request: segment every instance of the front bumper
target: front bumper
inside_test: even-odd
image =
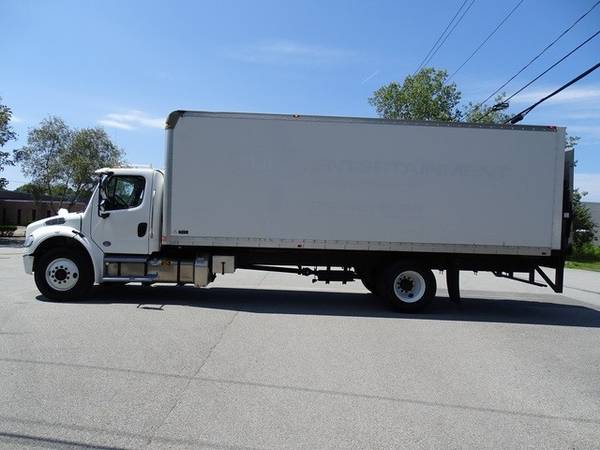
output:
[[[34,257],[33,255],[23,255],[23,261],[24,269],[27,274],[31,274],[33,273],[33,269]]]

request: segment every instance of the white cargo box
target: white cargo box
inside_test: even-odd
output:
[[[553,249],[560,249],[561,237],[565,132],[563,128],[534,126],[510,126],[392,121],[377,119],[230,113],[179,112],[171,115],[168,122],[166,164],[166,189],[163,227],[164,243],[176,245],[375,250],[546,255]]]

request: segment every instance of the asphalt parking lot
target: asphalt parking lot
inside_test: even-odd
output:
[[[345,447],[380,448],[600,448],[600,274],[567,270],[565,294],[480,274],[463,274],[463,303],[458,307],[447,300],[442,277],[436,300],[427,314],[403,315],[391,312],[356,282],[346,286],[317,284],[297,276],[246,271],[223,277],[206,289],[132,286],[96,289],[88,301],[55,304],[40,297],[31,276],[23,274],[19,248],[1,247],[0,252],[0,446],[64,448],[304,448]]]

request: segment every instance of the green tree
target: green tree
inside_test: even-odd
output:
[[[587,195],[587,192],[581,192],[577,189],[574,189],[572,199],[573,211],[574,215],[573,222],[573,228],[574,232],[573,239],[573,244],[576,250],[581,248],[588,244],[592,243],[596,234],[597,226],[594,222],[588,207],[582,203],[582,199]]]
[[[95,184],[94,170],[104,167],[116,167],[124,164],[123,151],[113,143],[104,129],[100,127],[77,129],[73,134],[70,150],[64,157],[64,165],[69,168],[68,180],[63,183],[64,187],[63,197],[68,194],[70,189],[73,193],[73,201],[89,197]]]
[[[31,194],[35,201],[39,200],[43,194],[44,188],[33,183],[26,183],[14,189],[15,192],[26,193]]]
[[[567,134],[565,138],[566,140],[566,148],[569,149],[574,149],[575,147],[578,143],[580,139],[580,137],[579,136],[575,136],[569,135]]]
[[[0,148],[4,146],[8,141],[16,139],[16,134],[10,125],[10,122],[12,118],[12,111],[8,106],[1,104],[2,99],[0,97]],[[13,163],[8,152],[0,151],[0,172],[4,171],[4,166],[13,165]],[[4,189],[8,183],[6,179],[0,176],[0,189]]]
[[[0,151],[0,172],[2,172],[3,171],[5,166],[13,165],[13,163],[11,159],[10,158],[10,154],[7,152]],[[4,177],[0,177],[0,190],[1,190],[5,189],[8,184],[8,180]]]
[[[27,145],[14,151],[14,159],[20,166],[23,173],[31,179],[38,195],[51,195],[58,198],[57,202],[51,201],[50,205],[54,212],[63,207],[71,208],[79,199],[89,196],[94,184],[94,170],[108,166],[118,166],[122,164],[123,151],[110,140],[103,128],[71,129],[61,118],[52,116],[40,122],[38,127],[29,130]]]
[[[17,192],[28,193],[32,195],[33,199],[37,201],[41,199],[43,195],[50,195],[54,197],[60,197],[63,193],[63,187],[59,186],[53,186],[52,191],[48,194],[45,190],[43,186],[40,186],[33,183],[26,183],[14,189]],[[69,198],[76,193],[72,189],[68,189],[68,194]]]
[[[574,189],[572,197],[573,219],[573,243],[576,252],[582,250],[586,245],[592,244],[599,226],[593,220],[589,208],[581,201],[588,193],[584,191],[579,191],[579,189]],[[581,137],[568,135],[566,137],[566,144],[567,148],[574,149]]]
[[[512,116],[504,111],[508,108],[508,103],[504,103],[507,94],[503,93],[495,96],[493,106],[486,107],[486,106],[469,102],[465,108],[463,114],[465,122],[484,123],[494,123],[496,124],[503,123],[509,119]]]
[[[462,94],[455,83],[448,83],[446,71],[433,68],[423,68],[417,74],[407,76],[401,84],[394,81],[377,89],[369,99],[369,103],[375,107],[377,114],[381,117],[391,119],[415,120],[455,121],[490,123],[502,123],[512,116],[505,111],[509,104],[504,103],[505,93],[495,96],[493,107],[471,103],[461,108],[460,102]]]
[[[407,76],[401,84],[394,81],[377,89],[369,99],[369,103],[374,106],[379,116],[390,119],[446,121],[459,121],[463,117],[459,106],[461,94],[455,83],[447,84],[447,71],[430,68],[423,68],[416,74]]]
[[[54,116],[43,120],[37,128],[30,129],[28,133],[27,145],[14,151],[14,159],[21,167],[22,172],[28,177],[32,179],[32,183],[42,189],[41,194],[51,194],[54,185],[62,183],[65,171],[61,161],[61,156],[68,153],[72,137],[72,132],[62,119]]]

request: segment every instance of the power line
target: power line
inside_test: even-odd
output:
[[[541,99],[535,103],[512,117],[504,122],[506,124],[513,124],[517,123],[522,120],[528,113],[540,104],[552,97],[573,84],[584,78],[600,67],[600,62],[599,62],[587,70],[559,88]]]
[[[484,104],[491,98],[499,92],[526,69],[549,49],[565,35],[576,25],[594,9],[600,4],[600,0],[597,0],[595,4],[582,15],[572,24],[566,29],[540,52],[535,56],[526,64],[503,84],[476,106],[476,108],[480,108]]]
[[[490,107],[487,111],[483,116],[478,119],[481,121],[488,116],[491,112],[508,108],[508,101],[513,98],[532,84],[559,64],[580,48],[582,47],[594,38],[600,33],[600,29],[557,61],[533,79],[527,83],[507,98],[502,100],[503,101]],[[483,104],[481,103],[472,110],[477,110]]]
[[[463,2],[452,18],[449,22],[446,27],[430,49],[429,51],[419,65],[416,70],[415,73],[417,73],[424,64],[427,59],[431,53],[435,48],[446,32],[450,27],[468,0],[464,0]]]
[[[475,2],[475,0],[471,0],[469,4],[454,24],[450,30],[439,44],[437,47],[425,61],[420,67],[427,65],[443,45],[456,28],[460,23],[466,14],[471,8]]]
[[[527,83],[519,89],[506,99],[502,101],[507,102],[528,87],[567,58],[590,41],[595,38],[600,33],[600,29],[584,41],[561,58],[533,79]]]
[[[474,4],[475,0],[472,0],[465,10],[463,12],[457,21],[444,38],[436,49],[425,63],[425,65],[428,64],[435,55],[443,45],[448,38],[460,23],[466,14]]]
[[[519,7],[523,2],[525,0],[520,0],[512,9],[501,21],[495,28],[471,54],[450,76],[448,79],[448,81],[452,79],[473,57],[486,43],[501,27],[511,16]]]

